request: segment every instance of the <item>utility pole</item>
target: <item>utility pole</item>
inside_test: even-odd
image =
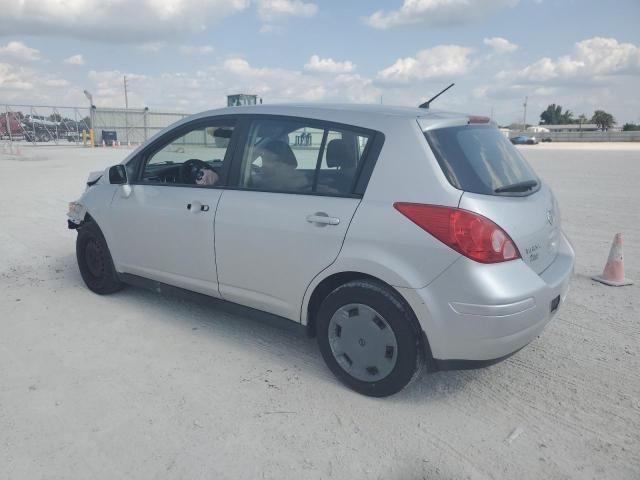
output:
[[[123,80],[124,85],[125,105],[125,133],[127,145],[129,145],[129,139],[128,118],[128,86],[127,79],[126,75],[124,75]]]
[[[127,78],[125,74],[124,77],[124,86],[125,104],[125,109],[129,110],[128,109],[128,87]]]
[[[526,115],[528,99],[528,96],[526,96],[525,99],[523,106],[524,107],[523,122],[523,131],[526,131]]]

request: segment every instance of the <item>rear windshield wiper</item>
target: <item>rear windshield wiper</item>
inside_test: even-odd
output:
[[[535,180],[529,180],[520,182],[502,187],[495,189],[494,193],[519,192],[523,192],[534,189],[539,183]]]

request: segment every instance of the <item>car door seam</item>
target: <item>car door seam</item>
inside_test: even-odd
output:
[[[352,222],[356,215],[358,210],[362,203],[363,199],[362,197],[358,202],[358,203],[350,219],[341,242],[339,250],[334,258],[326,267],[322,269],[311,279],[306,288],[300,303],[299,323],[303,324],[302,323],[302,312],[304,304],[304,300],[307,296],[310,287],[314,282],[322,273],[328,269],[337,261],[344,246],[345,241]]]
[[[226,190],[222,190],[221,194],[218,197],[215,208],[213,216],[212,229],[213,227],[213,244],[214,264],[216,272],[216,288],[218,292],[219,297],[222,298],[220,287],[220,281],[218,269],[218,264],[216,248],[216,224],[217,212],[223,196]]]

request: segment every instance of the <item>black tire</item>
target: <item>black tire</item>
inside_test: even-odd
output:
[[[380,282],[369,280],[357,280],[346,283],[333,291],[322,301],[316,317],[317,337],[320,350],[325,361],[335,376],[352,389],[364,395],[376,397],[385,397],[399,392],[413,380],[418,377],[424,363],[424,346],[422,340],[422,333],[414,314],[398,293]],[[393,332],[397,346],[397,354],[393,368],[386,376],[375,381],[364,381],[349,374],[340,364],[334,355],[331,344],[330,333],[331,319],[341,308],[351,304],[361,304],[374,310],[382,317]]]
[[[94,292],[101,295],[113,293],[122,289],[124,285],[119,279],[115,270],[109,250],[101,230],[95,222],[89,221],[81,226],[78,230],[78,234],[76,242],[76,253],[78,265],[82,278],[89,289]]]

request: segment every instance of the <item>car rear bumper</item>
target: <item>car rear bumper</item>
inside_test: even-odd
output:
[[[539,275],[521,260],[517,260],[496,264],[483,264],[461,257],[428,286],[421,289],[398,288],[413,308],[427,336],[433,358],[442,365],[454,365],[459,362],[478,361],[485,364],[508,356],[525,346],[538,336],[553,317],[566,298],[575,260],[575,252],[563,232],[559,244],[558,253],[554,261]]]

